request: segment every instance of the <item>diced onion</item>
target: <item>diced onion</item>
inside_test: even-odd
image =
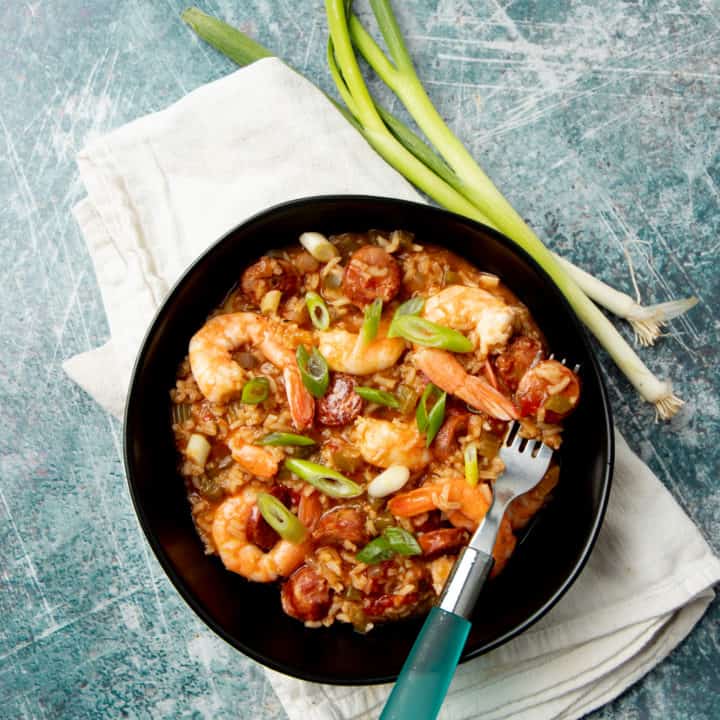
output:
[[[301,234],[299,240],[302,246],[317,260],[321,262],[327,262],[340,255],[337,249],[323,234],[316,232],[306,232]]]
[[[211,449],[211,445],[203,435],[195,433],[190,437],[185,450],[186,457],[202,469],[204,467]]]
[[[384,497],[399,490],[408,482],[410,475],[409,469],[401,465],[395,465],[388,468],[372,480],[367,487],[368,495],[377,498]]]

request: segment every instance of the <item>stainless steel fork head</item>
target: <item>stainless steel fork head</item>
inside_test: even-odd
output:
[[[496,494],[502,491],[509,490],[515,496],[532,490],[541,480],[548,468],[553,452],[549,447],[537,440],[530,440],[520,437],[518,424],[510,428],[505,444],[501,447],[499,455],[505,467],[503,474],[496,480],[494,490]]]

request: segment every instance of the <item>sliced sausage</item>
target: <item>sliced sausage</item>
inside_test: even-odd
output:
[[[520,336],[513,340],[505,351],[496,357],[494,362],[497,376],[511,392],[515,392],[521,379],[532,365],[542,358],[542,345],[537,339],[526,336]]]
[[[356,507],[341,506],[329,510],[320,517],[312,533],[312,540],[319,545],[341,545],[347,540],[358,546],[366,544],[369,536],[366,529],[364,513]]]
[[[356,383],[352,376],[342,373],[334,373],[327,392],[317,403],[317,419],[321,424],[332,427],[342,426],[348,424],[360,414],[363,408],[364,401],[354,390]]]
[[[241,280],[241,286],[243,293],[252,299],[258,305],[267,292],[271,290],[279,290],[283,293],[292,294],[297,290],[300,280],[298,273],[292,263],[280,258],[264,256],[244,271]]]
[[[455,408],[451,408],[448,412],[447,416],[437,435],[433,448],[433,452],[438,460],[443,461],[447,459],[456,447],[456,438],[459,433],[467,430],[470,415],[467,411]]]
[[[317,621],[322,619],[327,613],[331,605],[331,592],[326,580],[310,566],[303,565],[294,572],[283,585],[281,593],[281,601],[284,612],[288,615],[302,621]]]
[[[443,528],[423,533],[417,534],[417,539],[422,549],[424,558],[432,558],[440,555],[458,552],[468,541],[469,537],[469,533],[465,530],[461,528]]]
[[[352,254],[344,272],[342,288],[345,294],[355,305],[365,306],[377,298],[381,298],[386,303],[393,299],[400,289],[401,273],[398,262],[382,248],[370,244],[362,247]]]

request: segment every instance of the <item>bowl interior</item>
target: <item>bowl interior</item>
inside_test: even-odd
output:
[[[520,544],[505,571],[485,588],[475,613],[463,659],[480,654],[506,641],[540,617],[563,593],[582,568],[600,526],[609,489],[612,448],[611,422],[602,379],[583,330],[556,288],[528,257],[512,248],[502,236],[482,226],[432,207],[388,199],[344,196],[316,198],[293,202],[262,213],[234,230],[199,259],[176,286],[153,322],[137,362],[126,411],[125,438],[126,466],[132,497],[145,533],[166,572],[185,599],[210,627],[240,650],[263,663],[288,674],[317,681],[348,684],[386,682],[396,677],[422,623],[418,619],[378,627],[365,637],[340,624],[328,629],[310,630],[281,612],[278,587],[252,583],[224,569],[218,558],[205,556],[192,524],[182,481],[178,475],[169,415],[169,394],[178,364],[186,354],[189,339],[237,281],[243,268],[268,249],[295,242],[300,232],[314,229],[327,234],[372,228],[405,229],[415,232],[418,241],[442,244],[486,270],[497,274],[529,307],[557,357],[582,365],[583,397],[579,408],[566,424],[561,479],[554,498]]]

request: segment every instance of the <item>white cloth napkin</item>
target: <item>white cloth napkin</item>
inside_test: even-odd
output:
[[[368,193],[418,200],[418,196],[405,180],[384,163],[316,88],[275,59],[266,59],[195,91],[166,110],[138,120],[89,143],[77,158],[88,196],[74,210],[94,263],[110,326],[111,340],[101,348],[73,357],[63,364],[68,374],[110,412],[121,415],[132,364],[144,332],[163,297],[185,267],[216,238],[254,212],[290,198],[326,193]],[[720,579],[720,562],[668,492],[618,435],[614,484],[606,520],[591,559],[571,590],[546,617],[514,641],[459,668],[441,716],[447,718],[577,718],[615,697],[667,655],[689,632],[713,599],[712,585]],[[291,720],[319,720],[376,717],[389,687],[349,688],[316,685],[267,672]]]

